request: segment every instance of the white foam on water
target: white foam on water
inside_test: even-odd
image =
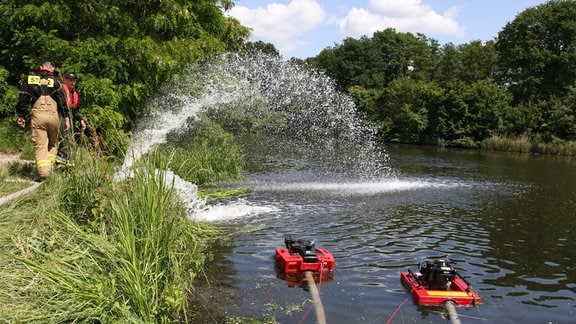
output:
[[[255,206],[243,198],[224,204],[208,205],[206,200],[198,197],[198,190],[196,185],[181,178],[170,170],[165,170],[162,174],[160,170],[156,170],[156,180],[164,178],[164,184],[169,187],[174,186],[179,199],[187,209],[189,219],[197,221],[219,222],[274,212],[278,210],[277,208],[264,206]]]
[[[202,208],[194,208],[189,210],[189,218],[193,220],[200,221],[217,222],[233,220],[235,219],[248,217],[270,213],[280,210],[278,208],[269,206],[255,206],[243,198],[236,201],[228,202],[225,204],[221,204],[206,206],[206,205]]]
[[[181,178],[170,170],[164,170],[164,184],[169,187],[173,186],[177,194],[179,199],[187,209],[196,209],[203,208],[207,201],[198,197],[198,190],[196,185]],[[161,171],[157,170],[156,171],[157,180],[160,172]]]
[[[355,182],[303,182],[281,183],[276,183],[254,184],[256,190],[297,192],[300,191],[329,192],[334,194],[351,195],[361,195],[414,190],[429,188],[450,188],[463,186],[464,184],[456,182],[423,180],[410,180],[388,179],[381,181]]]

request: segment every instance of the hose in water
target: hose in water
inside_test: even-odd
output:
[[[306,271],[305,274],[306,279],[308,282],[314,305],[318,324],[326,324],[326,320],[324,311],[322,303],[320,297],[319,292],[317,288],[311,271]]]
[[[456,310],[455,303],[452,301],[446,301],[444,305],[446,310],[448,313],[450,319],[453,324],[461,324],[459,316]]]

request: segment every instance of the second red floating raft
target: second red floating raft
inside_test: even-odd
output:
[[[450,301],[456,304],[456,306],[475,306],[481,303],[482,299],[478,293],[472,288],[468,282],[457,273],[447,260],[441,259],[433,261],[426,261],[420,264],[419,272],[414,272],[410,270],[401,273],[400,279],[404,287],[409,290],[414,300],[418,305],[425,306],[443,306],[446,302]]]

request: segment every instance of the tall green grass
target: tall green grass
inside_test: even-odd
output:
[[[19,162],[9,162],[0,166],[0,198],[31,186],[31,181],[25,177],[27,176],[32,178],[33,172],[32,167],[28,164],[23,164]]]
[[[98,158],[89,152],[77,150],[75,154],[75,168],[59,169],[35,192],[12,201],[0,208],[0,297],[0,318],[11,323],[54,323],[77,322],[112,323],[163,323],[187,320],[188,296],[194,290],[193,280],[210,257],[209,248],[223,233],[208,225],[189,220],[171,184],[165,182],[164,173],[155,171],[158,166],[166,168],[169,162],[153,156],[144,157],[133,177],[122,182],[113,181],[114,165]]]
[[[493,136],[485,140],[480,144],[480,148],[484,150],[489,150],[510,152],[523,153],[529,153],[556,156],[572,157],[576,156],[576,142],[570,141],[545,142],[525,135],[512,137],[506,136]]]
[[[512,152],[525,153],[529,153],[533,152],[533,144],[531,139],[527,136],[519,136],[515,137],[503,136],[493,136],[481,142],[480,148],[486,150],[490,150]]]

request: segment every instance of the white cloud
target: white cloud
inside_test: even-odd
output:
[[[357,38],[363,35],[372,36],[373,32],[389,28],[393,28],[400,32],[422,33],[430,37],[435,34],[458,36],[464,35],[465,29],[459,25],[455,18],[460,10],[456,7],[452,7],[443,13],[437,13],[431,6],[424,4],[419,0],[370,0],[368,8],[351,8],[348,12],[345,17],[339,20],[339,32],[344,37],[353,37]]]
[[[230,15],[235,17],[244,25],[253,29],[251,39],[260,40],[272,43],[283,53],[287,52],[291,52],[309,43],[309,40],[301,39],[302,35],[331,19],[320,4],[314,0],[293,0],[287,5],[276,3],[271,3],[264,7],[260,7],[253,9],[240,6],[236,6],[230,11]]]
[[[286,4],[272,2],[266,5],[253,8],[248,8],[238,4],[228,13],[240,21],[242,25],[252,28],[251,41],[261,40],[273,44],[284,55],[289,55],[309,46],[330,45],[341,40],[336,39],[338,30],[340,38],[351,37],[358,38],[364,35],[371,37],[375,31],[393,28],[400,32],[422,33],[429,37],[434,37],[438,35],[463,36],[465,30],[455,19],[459,12],[459,7],[452,7],[441,13],[437,12],[429,5],[424,3],[420,0],[368,0],[366,7],[353,6],[355,2],[327,0],[293,0]],[[327,12],[324,6],[331,8],[332,12]],[[333,27],[332,31],[327,30],[329,26]]]
[[[401,1],[395,0],[369,0],[369,7],[380,15],[396,16],[407,17],[417,17],[421,15],[425,12],[431,10],[430,6],[421,4],[421,0],[405,0]]]

